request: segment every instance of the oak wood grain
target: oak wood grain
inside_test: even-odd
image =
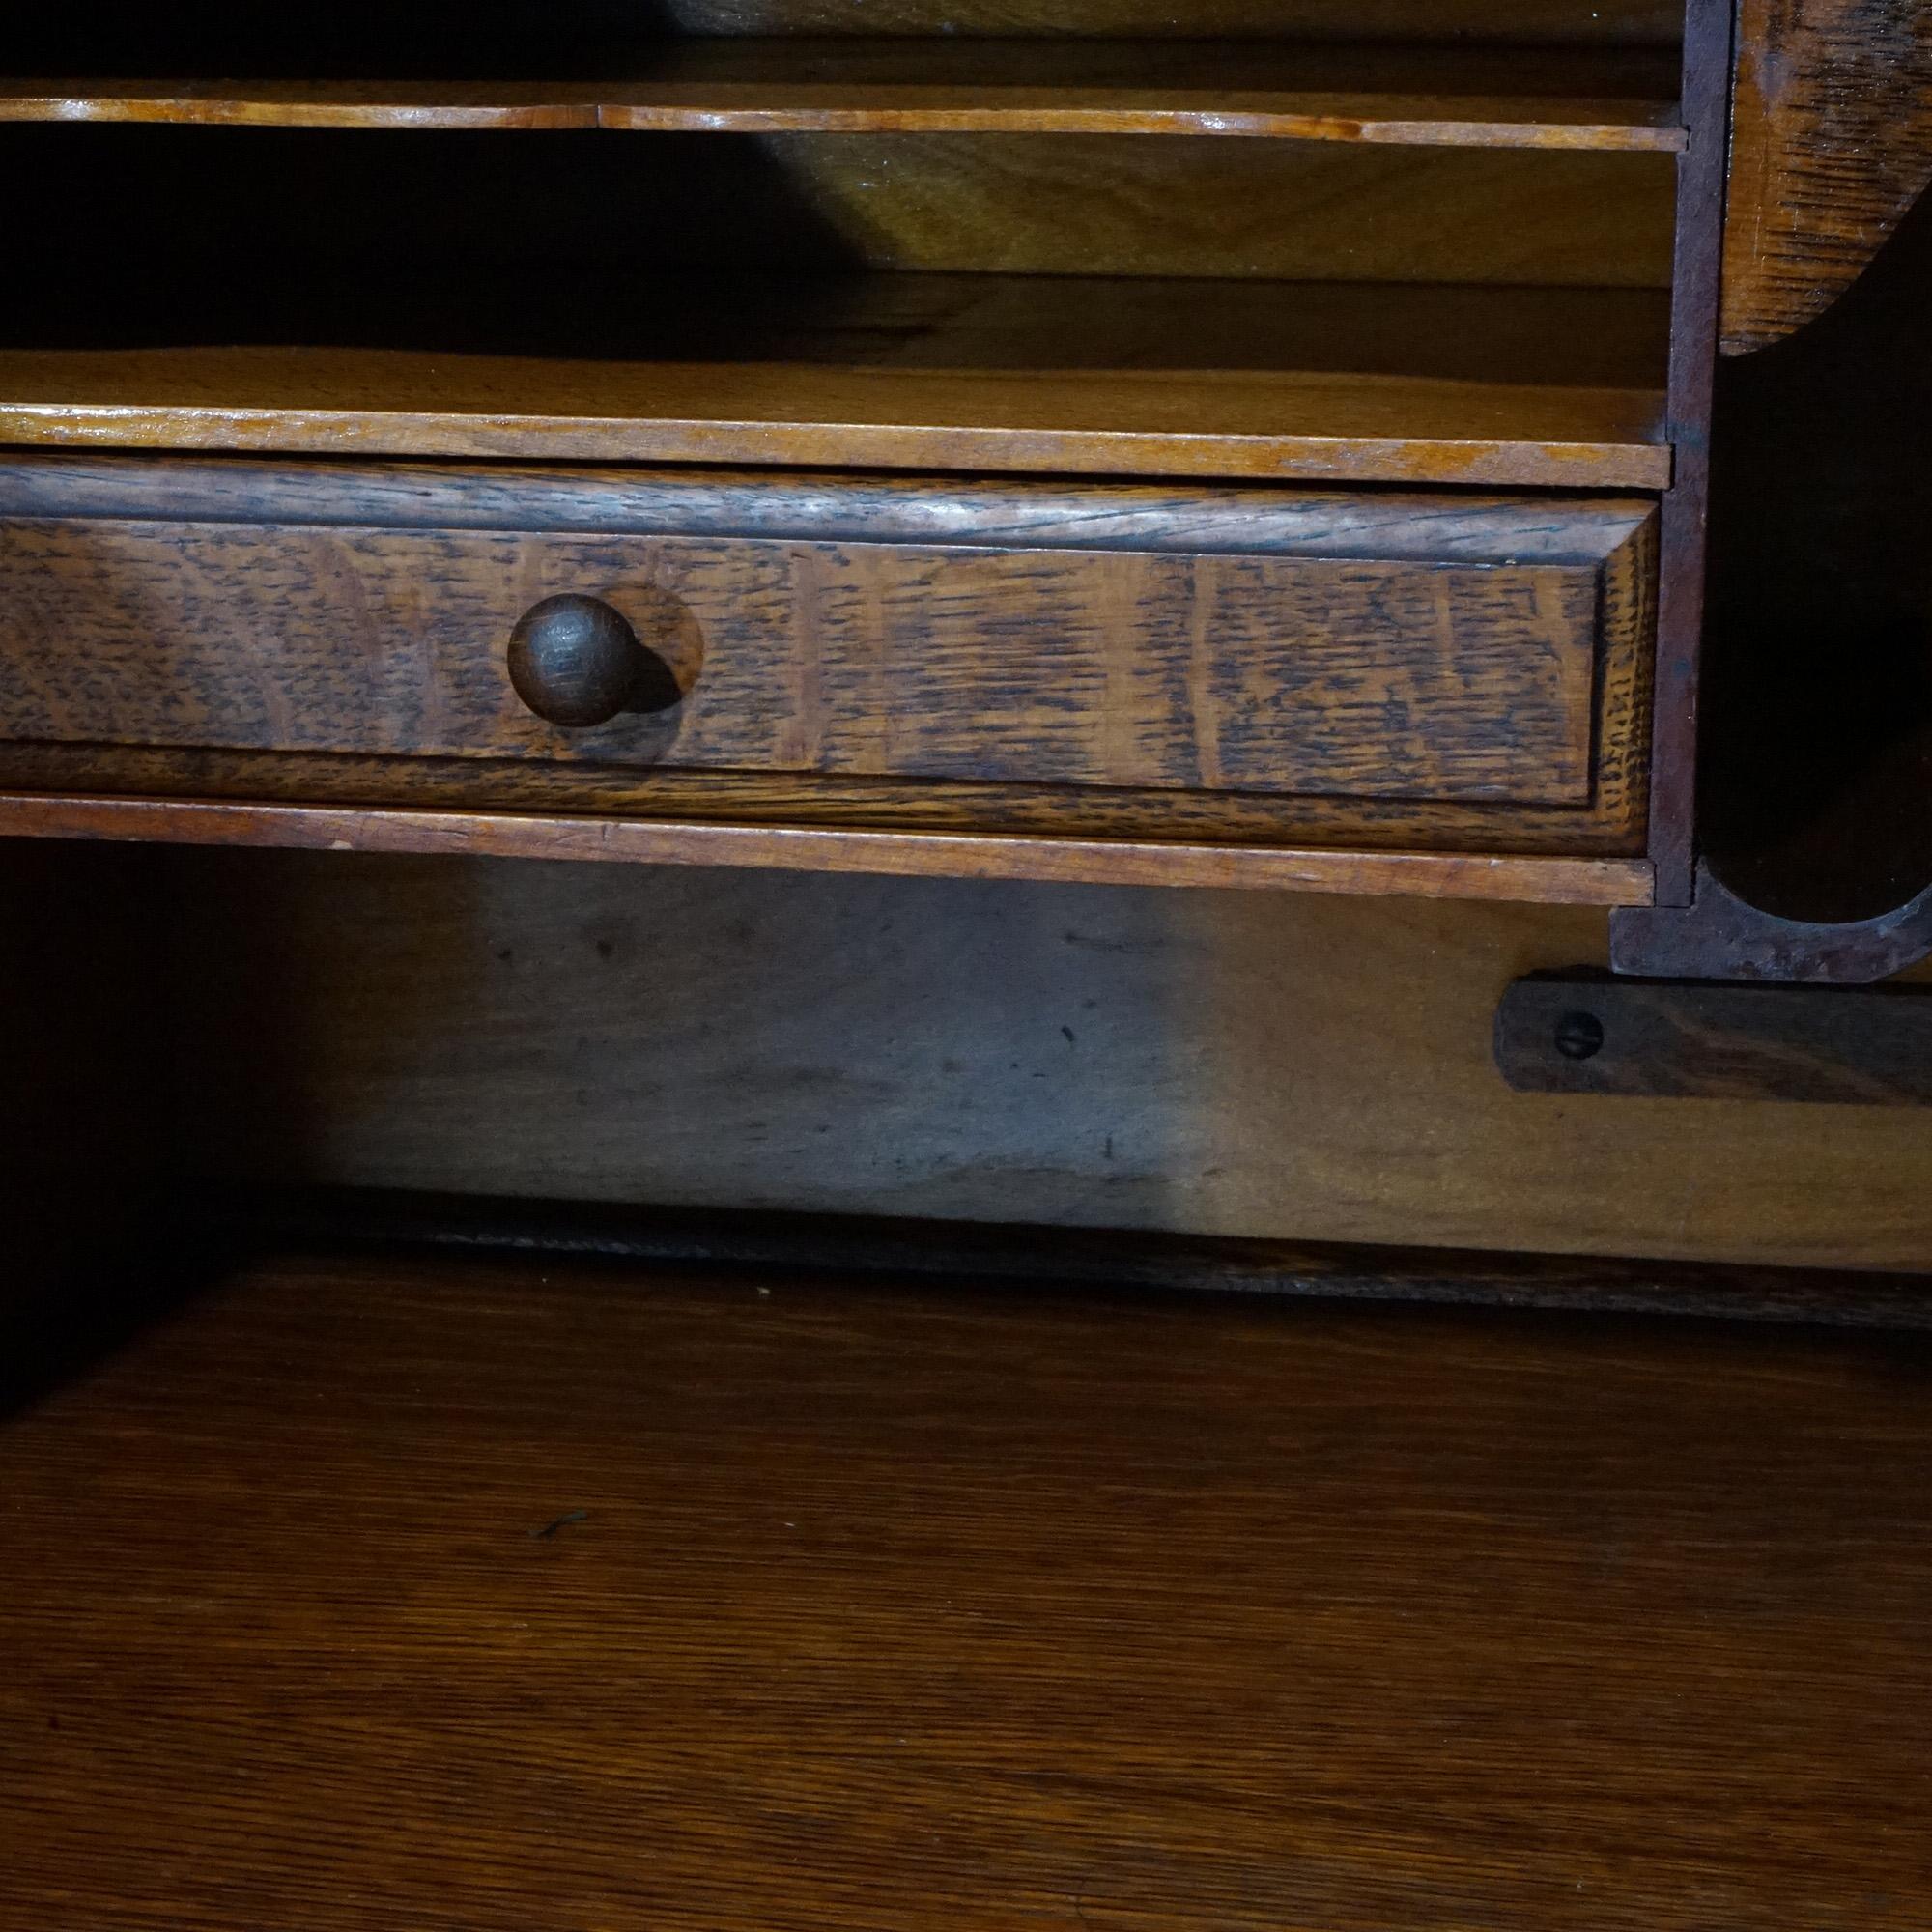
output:
[[[359,1927],[375,1917],[502,1928],[645,1920],[665,1928],[945,1926],[1414,1928],[1804,1924],[1917,1932],[1932,1900],[1921,1742],[1932,1692],[1922,1631],[1932,1590],[1926,1355],[1915,1339],[1093,1296],[855,1289],[835,1281],[290,1258],[245,1269],[0,1433],[5,1592],[0,1781],[19,1920]]]
[[[635,355],[639,329],[687,335],[709,360],[708,332],[743,327],[688,284],[707,274],[851,278],[855,270],[1029,276],[1041,302],[1063,276],[1468,285],[1512,289],[1666,289],[1670,280],[1673,156],[1667,154],[1380,147],[1352,143],[1060,135],[1044,140],[941,134],[656,135],[648,148],[569,132],[421,132],[407,140],[366,141],[315,130],[219,128],[0,124],[0,166],[36,182],[36,196],[0,207],[0,236],[24,263],[59,261],[59,275],[29,277],[0,320],[0,338],[21,346],[319,342],[512,354]],[[1117,314],[1143,312],[1160,290],[1090,294],[1062,348],[1077,357],[1089,333],[1118,341]],[[1415,335],[1464,343],[1507,327],[1509,355],[1534,355],[1536,329],[1494,315],[1431,323]],[[1616,324],[1603,313],[1544,324],[1556,342],[1582,353]],[[809,288],[779,304],[769,284],[741,298],[788,327]],[[1218,348],[1228,294],[1187,305]],[[1261,329],[1302,341],[1292,305],[1279,305]],[[1370,304],[1332,332],[1346,342],[1377,329]],[[95,253],[72,259],[65,243],[77,229],[95,237]]]
[[[1932,12],[1918,0],[1740,0],[1732,155],[1723,266],[1723,349],[1732,355],[1762,348],[1817,317],[1855,280],[1932,178]]]
[[[580,466],[539,468],[433,463],[281,463],[176,455],[0,454],[0,518],[87,520],[646,536],[673,533],[707,537],[1211,555],[1290,553],[1310,557],[1492,565],[1598,565],[1642,536],[1654,507],[1643,498],[1317,489],[944,476],[886,477],[751,469],[694,471]]]
[[[1179,892],[184,848],[146,855],[159,868],[164,995],[176,1016],[182,1094],[172,1144],[187,1172],[224,1179],[645,1204],[1179,1233],[1243,1239],[1664,1259],[1817,1268],[1830,1297],[1845,1270],[1925,1270],[1932,1254],[1926,1117],[1910,1109],[1795,1107],[1738,1100],[1615,1100],[1513,1094],[1496,1072],[1490,1041],[1498,1000],[1521,974],[1605,961],[1602,910],[1290,893]]]
[[[1600,612],[1637,601],[1648,566],[1650,512],[1640,503],[1588,506],[1567,546],[1585,560],[1533,565],[1493,554],[1474,568],[1441,557],[1378,557],[1374,521],[1402,511],[1379,503],[1353,516],[1361,559],[1268,554],[1229,505],[1205,555],[1151,537],[1145,552],[847,544],[813,535],[807,493],[792,490],[797,539],[678,535],[679,522],[724,522],[711,491],[755,499],[755,487],[693,483],[658,487],[668,513],[658,536],[606,539],[532,533],[12,518],[0,526],[0,706],[14,739],[479,756],[1061,784],[1587,804],[1592,794]],[[556,596],[592,597],[629,620],[662,664],[675,708],[568,731],[527,710],[505,668],[504,646],[526,611]],[[1634,723],[1625,703],[1606,722],[1620,747]],[[1492,543],[1534,512],[1500,511]]]
[[[1645,903],[1650,894],[1651,868],[1643,860],[1528,857],[1508,854],[1282,849],[1257,845],[1201,846],[1171,840],[1048,838],[566,816],[0,793],[0,838],[73,838],[573,860],[1127,885],[1205,886],[1617,905]]]
[[[1476,48],[1305,47],[1210,43],[843,39],[828,42],[714,38],[604,51],[596,74],[515,81],[0,81],[0,120],[392,128],[593,128],[667,132],[972,132],[1200,135],[1439,146],[1671,151],[1681,146],[1668,54]]]
[[[1221,845],[1642,859],[1646,763],[1635,740],[1629,754],[1603,764],[1593,801],[1586,807],[1172,790],[1164,791],[855,778],[813,773],[740,774],[540,761],[0,742],[0,788],[23,793],[329,807],[352,811],[374,808],[793,826]]]
[[[434,310],[424,286],[380,276],[356,291],[353,317],[318,290],[307,315],[258,306],[175,314],[158,302],[143,315],[150,347],[253,340],[285,326],[288,342],[325,344],[353,322],[352,346],[497,355],[721,365],[723,381],[738,364],[809,364],[836,376],[857,370],[940,378],[967,370],[1010,382],[1149,380],[1182,387],[1205,371],[1225,382],[1298,376],[1408,382],[1476,390],[1661,392],[1667,361],[1668,298],[1650,290],[1300,283],[1175,277],[926,273],[679,273],[670,300],[663,284],[555,273],[535,280],[505,265],[522,289],[515,314],[469,326]],[[95,339],[82,326],[68,346]]]
[[[5,656],[15,696],[13,742],[0,745],[0,782],[54,791],[156,792],[325,805],[401,805],[1179,841],[1634,855],[1641,851],[1655,513],[1643,500],[1303,492],[717,474],[268,465],[62,456],[0,464],[0,509],[14,592]],[[692,694],[673,712],[573,735],[537,724],[511,696],[499,660],[517,619],[545,593],[610,594],[671,660]],[[957,563],[959,595],[925,603],[904,592]],[[1062,620],[1041,639],[1030,571],[1040,572]],[[271,758],[188,746],[281,745]],[[1245,685],[1292,645],[1258,697]]]
[[[795,361],[617,363],[390,351],[249,348],[0,352],[0,439],[14,444],[574,461],[768,462],[810,467],[908,468],[1661,490],[1671,474],[1654,390],[1546,387],[1285,370],[1103,371],[1054,368],[1049,353],[1035,371],[820,365]]]

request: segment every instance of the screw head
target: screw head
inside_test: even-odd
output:
[[[1554,1041],[1557,1052],[1565,1058],[1574,1061],[1586,1061],[1601,1051],[1605,1041],[1605,1030],[1600,1018],[1585,1010],[1577,1009],[1563,1014],[1556,1023]]]

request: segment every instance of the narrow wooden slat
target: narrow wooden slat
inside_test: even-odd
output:
[[[1668,69],[1652,54],[1193,43],[970,41],[768,41],[724,38],[669,43],[610,63],[602,74],[551,81],[228,80],[27,80],[0,82],[0,119],[382,128],[564,128],[723,132],[989,132],[1140,134],[1360,142],[1372,144],[1669,152],[1683,147]]]
[[[423,464],[273,463],[201,457],[108,456],[79,453],[0,458],[0,518],[25,518],[659,536],[671,535],[1207,555],[1291,553],[1300,556],[1475,564],[1599,564],[1657,517],[1657,505],[1640,497],[1547,498],[1531,495],[1329,491],[928,476],[908,479],[761,470],[715,471]]]
[[[534,83],[302,80],[129,80],[80,78],[0,79],[0,121],[396,130],[590,130],[600,123],[594,91]]]
[[[1199,886],[1602,905],[1646,904],[1652,868],[1642,860],[1527,857],[1502,854],[1293,850],[1269,847],[749,826],[694,822],[23,794],[0,794],[0,837],[133,839],[160,842],[518,857],[1126,885]]]

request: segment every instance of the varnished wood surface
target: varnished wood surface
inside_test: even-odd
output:
[[[1763,348],[1815,318],[1859,276],[1910,206],[1932,182],[1932,10],[1912,0],[1742,0],[1722,298],[1723,347],[1733,355]]]
[[[177,1012],[181,1098],[172,1144],[190,1171],[214,1178],[627,1203],[1145,1230],[1265,1239],[1888,1270],[1932,1266],[1932,1119],[1915,1109],[1513,1094],[1494,1068],[1491,1029],[1503,991],[1524,973],[1605,962],[1602,911],[1280,893],[1198,893],[181,849],[146,856],[162,869],[165,1002]]]
[[[1641,860],[1644,853],[1645,763],[1640,737],[1612,742],[1588,807],[1172,790],[852,778],[811,773],[732,773],[526,760],[0,742],[0,791],[60,797],[330,808],[351,818],[365,810],[628,819],[877,832],[884,828],[947,835],[1217,846]]]
[[[1270,304],[1251,332],[1230,327],[1241,292],[1160,291],[1160,278],[1399,284],[1406,317],[1418,284],[1538,290],[1664,289],[1670,282],[1673,156],[1667,154],[1387,148],[1352,143],[1062,135],[1033,140],[938,134],[657,135],[648,146],[566,133],[427,132],[384,142],[305,130],[202,127],[0,125],[0,165],[37,183],[36,197],[0,207],[0,239],[25,262],[61,261],[61,274],[30,278],[0,319],[0,339],[20,347],[316,342],[482,353],[636,358],[640,338],[688,342],[683,359],[734,359],[712,339],[742,340],[753,323],[792,339],[839,311],[810,285],[870,270],[900,274],[888,306],[869,289],[850,322],[873,321],[873,350],[918,355],[925,290],[903,274],[1024,275],[1034,304],[1064,298],[1057,355],[1109,367],[1128,319],[1179,306],[1181,334],[1149,321],[1142,337],[1217,356],[1283,343],[1262,366],[1302,366],[1308,340],[1360,348],[1386,332],[1376,302],[1304,329],[1297,301]],[[1407,340],[1469,359],[1487,342],[1504,362],[1540,370],[1539,337],[1591,359],[1619,324],[1602,307],[1583,316],[1499,314],[1418,318]],[[1137,289],[1058,291],[1075,276],[1132,277]],[[737,278],[738,303],[705,298],[704,276]],[[87,257],[62,253],[76,230],[94,238]],[[778,275],[805,283],[781,299]]]
[[[0,440],[14,444],[576,461],[662,461],[1389,482],[1662,489],[1671,475],[1655,391],[1290,370],[1102,370],[1056,367],[1049,343],[1033,368],[920,368],[773,361],[625,363],[292,347],[0,352]]]
[[[314,536],[216,526],[12,524],[0,532],[0,718],[10,738],[497,758],[1056,784],[1584,804],[1590,797],[1600,572],[1582,566],[1476,569],[1255,556],[1208,559],[668,539],[617,541],[449,532],[337,532]],[[556,596],[591,596],[628,619],[683,696],[670,708],[569,729],[535,714],[511,684],[504,650],[524,613]]]
[[[830,1281],[291,1260],[248,1269],[5,1427],[0,1789],[9,1844],[6,1922],[359,1927],[374,1919],[477,1927],[958,1927],[1657,1928],[1786,1924],[1917,1932],[1932,1904],[1932,1799],[1923,1769],[1932,1529],[1922,1470],[1932,1402],[1921,1342],[1739,1329],[850,1287]]]
[[[1666,425],[1676,458],[1672,486],[1662,506],[1649,848],[1660,904],[1682,905],[1690,899],[1696,844],[1701,678],[1706,588],[1711,569],[1708,527],[1711,430],[1718,337],[1734,21],[1732,0],[1690,0],[1686,16],[1683,102],[1693,144],[1679,159]]]
[[[941,492],[929,508],[865,484],[672,479],[612,494],[611,522],[653,500],[664,518],[652,538],[414,527],[327,529],[152,520],[134,469],[117,518],[10,518],[0,529],[0,710],[13,739],[476,756],[1023,783],[1587,804],[1594,790],[1600,680],[1613,695],[1600,724],[1605,762],[1641,756],[1641,723],[1619,668],[1648,649],[1640,620],[1651,568],[1651,511],[1640,502],[1492,506],[1485,554],[1465,540],[1430,554],[1435,517],[1473,534],[1485,513],[1433,499],[1273,505],[1263,528],[1208,496],[1180,513],[1208,546],[1198,554],[1149,528],[1137,552],[1114,548],[1154,493],[1113,502],[1095,489],[1028,506],[1018,491]],[[534,717],[512,687],[503,649],[526,611],[555,596],[595,597],[630,621],[663,668],[672,709],[567,731]],[[963,526],[1016,497],[1022,524],[1091,510],[1098,522],[1067,550],[884,544],[882,530]],[[309,495],[337,523],[353,515],[360,486],[324,471],[308,477]],[[1534,546],[1567,558],[1535,564],[1511,554],[1516,529],[1535,525]],[[734,525],[795,531],[791,541],[730,532]],[[303,479],[287,472],[268,495],[293,497]],[[1297,527],[1321,551],[1361,554],[1298,555]],[[574,494],[594,519],[595,489],[580,480]],[[514,502],[513,477],[479,484]]]
[[[1668,54],[1562,51],[1142,42],[715,38],[639,46],[625,59],[607,51],[596,76],[494,82],[0,80],[0,120],[117,121],[328,128],[611,129],[668,132],[979,132],[1201,135],[1420,145],[1671,151],[1681,146]]]
[[[423,289],[385,281],[357,292],[354,319],[317,291],[311,333],[288,340],[327,342],[335,327],[353,319],[360,345],[471,355],[562,355],[581,364],[591,350],[618,364],[653,361],[716,365],[781,363],[935,378],[968,369],[999,380],[1151,380],[1185,384],[1200,373],[1263,382],[1287,375],[1418,383],[1432,389],[1659,392],[1666,374],[1669,300],[1651,290],[1298,283],[1193,278],[931,273],[780,275],[749,270],[735,274],[677,273],[670,282],[608,284],[568,274],[524,285],[516,315],[490,319],[483,330],[430,313]],[[143,319],[154,345],[252,339],[271,322],[299,326],[297,314],[172,313],[158,304]]]
[[[40,453],[0,457],[0,518],[99,520],[625,535],[676,534],[754,539],[1215,555],[1278,552],[1327,559],[1371,558],[1470,565],[1599,563],[1638,535],[1653,510],[1642,498],[1393,492],[1105,483],[1065,477],[1047,482],[932,475],[910,478],[758,470],[712,471],[430,464],[282,463],[143,454]]]
[[[99,541],[70,530],[68,588],[23,569],[12,635],[20,688],[63,688],[79,706],[36,726],[71,733],[122,727],[188,741],[251,729],[294,745],[336,729],[332,702],[362,718],[379,685],[407,699],[370,727],[408,755],[158,750],[45,742],[0,744],[0,784],[43,792],[113,792],[301,804],[525,811],[1151,840],[1630,856],[1641,853],[1652,600],[1648,505],[1623,498],[1522,498],[1025,483],[364,466],[49,456],[0,465],[0,517],[86,521]],[[1522,576],[1524,566],[1603,572],[1589,799],[1545,805],[1252,792],[847,777],[825,771],[709,771],[606,759],[674,751],[675,724],[618,726],[591,758],[434,757],[425,749],[455,723],[428,676],[424,646],[448,626],[448,610],[409,583],[373,603],[348,565],[307,574],[295,600],[267,596],[302,559],[335,556],[330,530],[446,532],[539,532],[614,538],[669,531],[766,545],[957,545],[967,556],[1024,544],[1131,571],[1256,553]],[[213,526],[143,592],[130,582],[105,606],[101,563],[170,513]],[[498,712],[489,625],[446,637],[466,687],[488,695],[469,720],[502,749],[558,749]],[[66,611],[70,590],[126,660],[112,677],[85,673]],[[195,704],[152,689],[165,663],[202,665]],[[243,578],[200,567],[238,543],[243,559],[259,548],[274,568]],[[760,698],[747,728],[810,696],[786,675]],[[163,592],[209,575],[169,626],[157,626]],[[523,613],[514,582],[492,581],[500,631]],[[1481,689],[1449,693],[1451,715],[1465,715]],[[832,655],[833,687],[865,669]],[[55,629],[28,645],[37,610]],[[1347,732],[1347,707],[1319,733]],[[299,531],[270,542],[257,525]],[[164,633],[181,660],[156,655]],[[380,633],[399,647],[368,654]]]
[[[719,867],[1124,885],[1203,886],[1615,905],[1645,903],[1652,877],[1646,861],[1629,859],[1574,859],[1477,853],[1321,850],[1058,838],[1047,838],[565,816],[0,793],[0,838],[71,838]]]

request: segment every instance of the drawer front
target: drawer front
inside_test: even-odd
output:
[[[1593,792],[1606,622],[1631,627],[1648,559],[1646,505],[1545,505],[1545,526],[1572,519],[1576,542],[1525,557],[1420,554],[1412,528],[1384,556],[1298,554],[1293,520],[1244,554],[1241,540],[1238,500],[1222,527],[1190,522],[1181,548],[897,541],[698,529],[654,533],[11,515],[0,520],[0,721],[12,741],[534,760],[569,764],[1071,786],[1582,806]],[[569,730],[532,714],[509,680],[505,648],[521,617],[545,599],[567,594],[598,599],[625,616],[682,696],[667,708]]]

